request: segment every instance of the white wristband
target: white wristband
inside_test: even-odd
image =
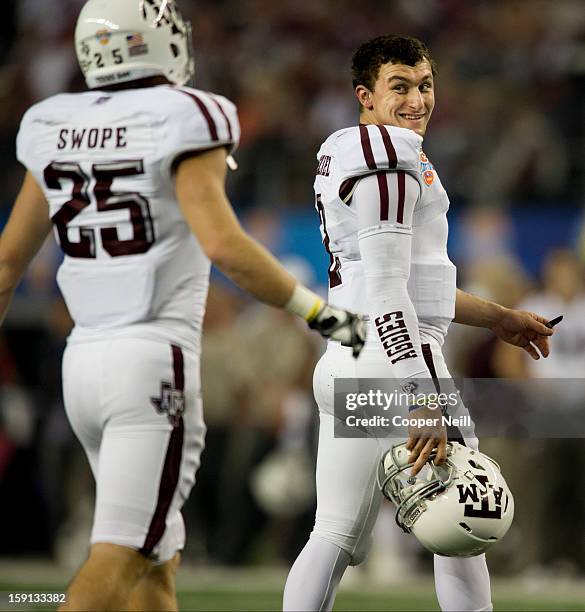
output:
[[[324,300],[304,286],[299,283],[295,286],[291,297],[284,307],[286,311],[297,315],[309,322],[314,319],[324,304]]]

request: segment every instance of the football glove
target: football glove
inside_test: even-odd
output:
[[[366,321],[363,316],[325,304],[318,312],[308,323],[309,327],[319,332],[325,338],[340,342],[343,346],[347,346],[352,348],[354,358],[358,357],[365,343],[367,331]]]

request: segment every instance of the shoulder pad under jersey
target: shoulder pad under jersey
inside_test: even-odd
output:
[[[16,141],[16,156],[19,161],[29,169],[36,154],[36,149],[34,141],[37,130],[35,122],[43,120],[44,112],[58,110],[60,109],[59,101],[66,96],[60,94],[39,102],[29,108],[22,117]]]
[[[222,96],[185,87],[173,87],[169,89],[173,96],[166,147],[166,153],[163,160],[162,167],[165,174],[171,173],[174,163],[183,155],[193,151],[204,150],[225,146],[229,153],[233,153],[239,143],[240,133],[240,126],[235,105]]]
[[[342,130],[336,134],[334,141],[335,154],[342,180],[352,177],[369,174],[382,170],[402,170],[411,173],[418,173],[423,138],[411,130],[392,126],[380,125],[360,125]]]
[[[173,112],[174,123],[180,127],[176,135],[178,148],[190,147],[194,149],[225,145],[232,150],[238,145],[240,134],[240,127],[235,105],[225,97],[207,92],[186,87],[172,87],[176,97]]]

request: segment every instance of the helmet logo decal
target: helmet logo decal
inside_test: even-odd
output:
[[[503,487],[496,487],[488,482],[488,477],[484,475],[476,475],[476,478],[481,484],[485,491],[478,490],[478,485],[474,483],[467,485],[458,484],[457,488],[459,492],[459,504],[465,504],[464,511],[464,516],[471,517],[498,519],[502,519],[502,505]],[[493,493],[494,508],[490,509],[490,501],[493,497],[485,493],[489,491]],[[473,503],[466,503],[468,499]]]
[[[128,50],[130,57],[133,57],[148,54],[148,45],[145,43],[143,35],[140,33],[135,33],[126,36]]]
[[[100,44],[104,46],[108,44],[110,41],[112,34],[109,30],[105,29],[103,29],[96,32],[96,39]]]

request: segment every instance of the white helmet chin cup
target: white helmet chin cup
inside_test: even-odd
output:
[[[192,53],[190,24],[181,15],[172,0],[88,0],[81,11],[77,23],[75,34],[75,44],[77,57],[88,87],[93,89],[154,76],[163,76],[176,85],[184,85],[192,79],[194,72],[194,63]]]
[[[413,464],[408,462],[408,452],[405,444],[396,445],[384,454],[379,467],[378,481],[382,493],[397,506],[396,520],[404,531],[413,533],[425,548],[438,555],[467,557],[481,554],[504,536],[512,523],[514,511],[514,500],[497,463],[486,455],[455,442],[449,442],[448,447],[448,458],[444,465],[438,467],[432,464],[433,455],[415,479],[407,473]]]

